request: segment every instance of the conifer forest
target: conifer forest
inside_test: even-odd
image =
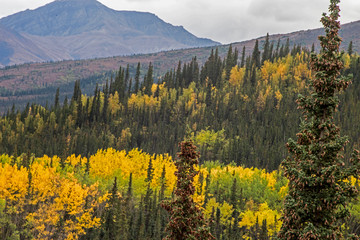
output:
[[[225,240],[248,239],[357,239],[356,235],[360,233],[360,203],[357,198],[360,153],[355,150],[360,148],[360,56],[349,47],[348,51],[339,51],[340,40],[337,34],[338,0],[331,0],[329,16],[322,17],[327,36],[320,38],[323,49],[317,52],[299,45],[281,44],[268,38],[262,45],[257,41],[249,56],[244,49],[235,49],[230,44],[226,57],[221,58],[216,48],[212,49],[206,62],[200,65],[195,55],[190,62],[180,62],[156,80],[152,63],[142,70],[140,63],[131,67],[137,69],[132,73],[129,65],[122,66],[103,84],[97,84],[91,95],[83,95],[80,81],[75,82],[72,95],[60,101],[61,90],[55,91],[53,103],[45,106],[29,102],[25,108],[11,107],[0,118],[0,239],[77,239],[81,240],[100,239],[112,240],[169,239],[220,239]],[[345,80],[336,80],[340,76],[348,76]]]

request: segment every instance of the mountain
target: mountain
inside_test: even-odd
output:
[[[12,61],[20,62],[32,60],[35,61],[39,61],[50,60],[50,57],[43,51],[31,40],[4,26],[0,24],[0,66],[5,66],[12,63]]]
[[[144,54],[91,59],[85,60],[74,60],[40,63],[35,63],[11,66],[0,69],[0,102],[3,107],[0,111],[8,108],[13,102],[25,104],[28,101],[34,101],[44,103],[51,100],[57,87],[66,88],[72,91],[72,87],[75,80],[81,79],[84,88],[89,91],[85,93],[92,93],[93,89],[93,85],[97,82],[102,83],[107,79],[112,72],[118,70],[119,66],[126,67],[127,63],[134,72],[138,62],[142,63],[142,69],[146,69],[149,63],[152,62],[156,77],[160,76],[170,69],[176,68],[180,60],[183,63],[190,62],[192,58],[196,56],[200,65],[206,61],[210,53],[213,47],[207,47],[183,49]],[[276,49],[277,41],[280,40],[280,44],[285,45],[288,38],[290,43],[290,49],[295,44],[310,48],[313,43],[315,43],[315,48],[319,50],[319,42],[316,37],[324,34],[324,29],[317,29],[293,32],[294,33],[270,35],[269,38],[274,45],[274,50]],[[343,42],[341,48],[346,51],[348,47],[349,42],[353,41],[353,50],[358,53],[360,49],[360,21],[354,22],[342,25],[340,34],[343,38]],[[34,44],[27,56],[32,57],[36,49],[34,43],[28,39],[12,30],[10,30],[0,25],[0,37],[6,36],[10,39],[17,39],[16,41]],[[241,58],[241,52],[244,46],[246,47],[246,55],[251,54],[256,40],[259,40],[260,51],[264,44],[266,36],[255,39],[241,42],[233,43],[231,47],[239,49]],[[12,54],[17,55],[11,51],[15,40],[9,40],[9,44],[5,41],[0,42],[1,58],[3,65],[7,65]],[[217,45],[219,56],[225,57],[228,50],[229,45]],[[53,54],[47,58],[59,56],[60,50],[53,47],[51,54]],[[44,54],[44,46],[37,48],[39,52],[37,56],[41,53]]]
[[[174,26],[165,22],[152,13],[129,11],[117,11],[109,8],[95,0],[58,0],[34,10],[26,10],[0,19],[0,24],[9,29],[23,42],[27,40],[30,45],[23,44],[20,50],[17,45],[11,44],[12,41],[1,35],[0,42],[7,47],[6,60],[2,61],[3,66],[28,62],[55,61],[65,59],[83,59],[156,52],[167,50],[218,45],[220,44],[209,39],[199,38],[188,32],[181,26]],[[14,52],[25,54],[23,58],[14,56]],[[33,52],[35,56],[31,58],[26,52]]]
[[[270,41],[274,41],[275,48],[276,46],[276,41],[280,40],[283,45],[289,39],[290,46],[297,45],[301,45],[302,47],[306,47],[310,49],[313,43],[315,46],[315,50],[320,50],[320,43],[318,39],[318,36],[326,34],[325,33],[323,28],[319,28],[315,29],[312,29],[297,31],[285,34],[274,34],[269,36]],[[351,40],[353,43],[353,49],[356,53],[360,51],[360,21],[354,21],[346,24],[342,24],[340,29],[339,34],[342,38],[341,49],[347,51],[348,47]],[[235,43],[232,45],[238,46],[242,46],[242,45],[251,43],[250,46],[254,44],[255,39],[243,42]],[[265,42],[266,36],[261,37],[256,39],[259,41],[259,46],[261,47],[263,42]]]

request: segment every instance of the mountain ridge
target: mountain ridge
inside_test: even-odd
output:
[[[156,52],[167,50],[217,45],[220,43],[204,38],[199,38],[187,31],[181,26],[174,26],[164,21],[152,13],[133,11],[119,11],[111,9],[95,0],[63,0],[52,2],[33,10],[26,10],[0,19],[0,23],[9,29],[16,32],[21,36],[31,41],[46,52],[49,52],[48,56],[39,60],[42,61],[50,61],[93,58]],[[27,58],[22,61],[10,58],[8,64],[1,63],[4,65],[8,65],[39,61],[38,59]],[[19,54],[25,50],[13,48],[13,51]]]

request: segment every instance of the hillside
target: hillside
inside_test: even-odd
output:
[[[117,11],[109,8],[95,0],[58,0],[36,9],[23,11],[1,19],[0,23],[23,38],[29,39],[32,43],[19,48],[15,45],[11,45],[11,40],[0,37],[0,41],[6,42],[15,53],[25,55],[21,58],[11,54],[7,57],[8,61],[2,65],[9,65],[33,62],[56,61],[66,59],[83,59],[156,52],[166,50],[217,45],[218,43],[208,39],[199,38],[188,32],[181,26],[174,26],[165,22],[152,13],[129,11]],[[32,57],[26,54],[32,48],[36,56]]]
[[[158,79],[154,69],[156,61],[148,65],[131,68],[126,66],[113,73],[113,77],[108,76],[107,83],[97,86],[97,78],[89,78],[79,81],[67,83],[66,88],[52,88],[45,105],[28,104],[18,115],[15,108],[9,109],[3,123],[4,132],[0,141],[0,151],[13,154],[18,151],[23,152],[29,149],[39,157],[43,154],[58,155],[66,152],[84,155],[95,153],[99,148],[112,147],[122,149],[138,148],[148,152],[176,154],[177,144],[187,136],[192,138],[201,148],[201,159],[214,160],[246,166],[253,166],[275,170],[286,155],[284,143],[290,136],[294,136],[300,117],[296,107],[296,98],[299,93],[305,93],[309,89],[304,85],[312,76],[309,67],[310,53],[297,48],[294,50],[274,51],[262,57],[255,53],[237,66],[238,52],[230,51],[223,60],[214,50],[202,66],[195,57],[188,63],[179,65],[173,69],[168,69],[162,78]],[[341,95],[343,101],[339,113],[336,117],[345,134],[349,135],[352,144],[359,144],[359,133],[352,129],[360,129],[359,112],[360,77],[358,73],[360,56],[344,54],[345,73],[354,75],[353,83],[348,91]],[[70,145],[65,144],[68,134],[71,134]],[[40,90],[31,95],[41,94]],[[63,95],[67,95],[66,102]]]
[[[53,51],[44,50],[43,48],[36,43],[32,39],[20,34],[15,31],[8,28],[1,24],[0,25],[0,68],[14,63],[22,63],[30,60],[37,62],[49,61],[53,59],[60,60],[62,59]]]
[[[122,56],[84,60],[72,60],[55,62],[39,63],[32,63],[7,67],[0,69],[0,100],[3,104],[0,113],[10,107],[13,102],[23,106],[29,101],[33,101],[43,104],[52,101],[54,92],[58,86],[63,91],[62,100],[65,95],[71,94],[72,88],[74,81],[80,79],[84,88],[84,92],[88,94],[92,92],[92,90],[96,83],[103,84],[105,80],[110,78],[111,72],[118,70],[119,66],[125,67],[128,63],[131,71],[134,74],[137,62],[141,63],[142,69],[146,69],[149,63],[152,62],[154,67],[154,73],[156,77],[162,76],[167,70],[176,68],[180,60],[183,63],[190,62],[192,58],[196,56],[200,65],[204,64],[208,57],[212,49],[217,48],[220,58],[226,55],[229,45],[221,45],[214,47],[193,48],[160,52],[156,53],[127,56]],[[310,30],[301,31],[285,34],[270,35],[269,38],[274,45],[273,49],[276,49],[277,42],[280,38],[280,45],[285,45],[288,38],[291,49],[296,44],[309,48],[315,42],[315,49],[319,48],[317,37],[323,33],[323,28]],[[353,41],[353,50],[357,52],[360,48],[360,21],[342,25],[341,34],[343,41],[341,48],[346,51],[348,47],[349,42]],[[244,45],[247,57],[252,53],[256,40],[258,40],[260,51],[263,47],[266,37],[264,36],[259,38],[232,44],[233,48],[237,48],[241,54]],[[7,48],[7,52],[11,52],[11,48]],[[13,35],[18,36],[15,32]]]
[[[216,239],[220,240],[271,239],[357,239],[360,234],[360,203],[356,196],[359,185],[360,153],[355,149],[360,147],[360,55],[351,51],[339,53],[339,40],[334,19],[337,15],[336,1],[331,1],[331,24],[323,19],[324,25],[333,27],[322,41],[322,50],[318,57],[308,47],[317,30],[312,35],[303,31],[283,36],[278,35],[216,48],[198,48],[127,57],[102,58],[89,61],[67,61],[6,67],[0,80],[4,87],[0,90],[5,106],[10,102],[32,100],[19,110],[15,105],[0,116],[0,239],[115,239],[120,236],[123,240],[146,239]],[[192,233],[190,237],[171,237],[171,228]],[[5,53],[9,52],[7,45],[3,44]],[[206,237],[205,230],[215,237]],[[291,234],[282,234],[287,228]]]

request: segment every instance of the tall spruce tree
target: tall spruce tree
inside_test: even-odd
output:
[[[138,62],[136,70],[135,79],[134,89],[134,93],[137,93],[140,87],[140,69],[141,67],[140,62]]]
[[[348,139],[340,136],[339,128],[334,124],[333,115],[339,103],[336,93],[346,88],[350,81],[345,77],[339,77],[343,64],[341,60],[342,54],[338,51],[341,40],[338,34],[340,27],[339,18],[339,0],[330,0],[329,15],[323,14],[321,21],[325,28],[326,36],[320,36],[321,50],[319,55],[312,54],[311,66],[315,74],[310,87],[311,94],[305,97],[300,95],[298,100],[299,108],[303,110],[304,119],[300,126],[301,131],[297,135],[297,142],[291,139],[287,144],[291,156],[282,163],[285,175],[289,180],[289,191],[284,203],[283,224],[279,235],[279,239],[319,239],[323,240],[347,239],[356,238],[353,236],[345,236],[341,231],[341,222],[350,214],[346,204],[357,195],[357,191],[348,179],[352,176],[358,178],[360,166],[360,154],[356,150],[346,166],[341,153]]]
[[[162,205],[170,214],[170,220],[166,228],[168,234],[164,239],[173,240],[188,240],[192,239],[205,240],[214,239],[209,230],[202,213],[196,204],[193,200],[192,196],[195,192],[195,188],[193,182],[195,176],[199,173],[195,170],[194,166],[199,163],[198,160],[199,155],[196,151],[196,148],[191,141],[185,141],[180,143],[181,151],[178,155],[178,158],[175,163],[177,170],[175,174],[177,177],[177,184],[174,192],[174,196],[171,202],[163,202]]]

